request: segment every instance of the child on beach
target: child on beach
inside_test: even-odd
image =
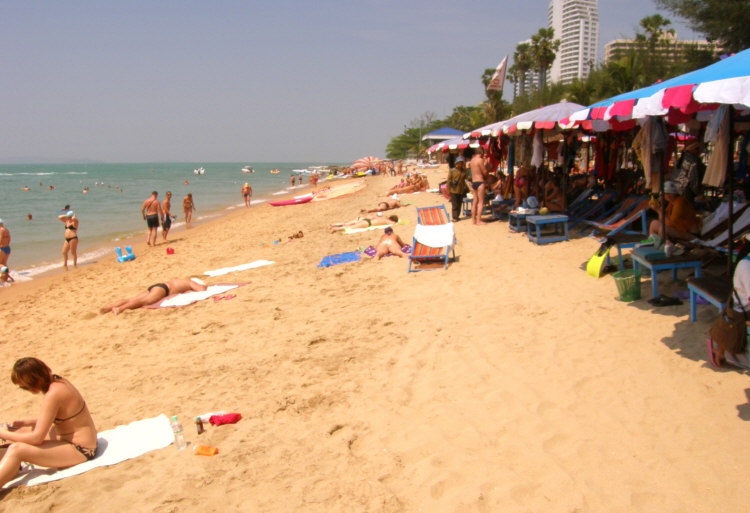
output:
[[[15,282],[14,278],[10,275],[9,270],[7,266],[2,266],[0,269],[0,286],[10,285],[8,284]]]

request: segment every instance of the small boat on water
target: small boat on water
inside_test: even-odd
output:
[[[196,175],[201,175],[205,174],[205,168],[201,167],[196,169],[195,168],[194,173]]]
[[[280,170],[278,169],[274,169],[270,170],[270,173],[273,174],[279,174],[280,172]]]
[[[246,174],[254,173],[255,171],[252,166],[248,165],[247,165],[242,168],[242,172]]]

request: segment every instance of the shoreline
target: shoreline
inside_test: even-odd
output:
[[[114,248],[132,246],[137,258],[136,249],[142,250],[147,247],[144,241],[138,242],[143,237],[142,230],[140,234],[133,232],[127,232],[118,238],[97,241],[83,253],[79,253],[78,267],[89,266],[95,264],[106,255],[110,254],[115,259]],[[28,283],[49,276],[66,273],[62,263],[62,257],[60,253],[56,263],[43,261],[31,267],[18,269],[11,267],[11,271],[18,280],[13,286]],[[227,204],[209,211],[198,219],[194,217],[190,230],[207,223],[215,222],[237,210],[246,209],[243,202]],[[300,191],[307,192],[313,187],[306,183],[301,186],[287,187],[279,191],[271,192],[252,200],[250,209],[260,207],[269,201],[279,199],[279,195],[289,195],[296,194]],[[181,233],[187,230],[183,217],[182,221],[174,223],[170,231],[170,237],[175,233]],[[158,240],[157,247],[169,243],[162,240],[160,227],[158,231]],[[330,180],[320,181],[318,187],[329,182]],[[1,292],[10,287],[0,287]],[[69,269],[74,270],[71,264]],[[346,179],[337,179],[341,181]],[[173,230],[177,228],[177,232]]]

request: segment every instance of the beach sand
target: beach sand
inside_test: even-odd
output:
[[[688,305],[656,309],[644,301],[620,303],[612,277],[593,279],[581,269],[598,245],[586,238],[538,247],[497,221],[481,227],[462,221],[456,224],[458,260],[446,270],[406,274],[407,261],[395,257],[316,269],[322,257],[376,243],[380,230],[351,235],[327,233],[328,223],[352,219],[362,207],[372,208],[397,177],[372,177],[363,192],[337,200],[276,208],[265,205],[236,211],[217,221],[172,232],[174,242],[154,248],[136,247],[137,260],[122,265],[113,259],[1,290],[3,373],[8,373],[17,357],[37,356],[80,388],[100,431],[162,413],[181,416],[189,442],[218,446],[220,455],[205,458],[171,446],[119,464],[48,484],[2,493],[0,511],[303,512],[747,512],[746,476],[750,470],[748,376],[736,371],[712,369],[706,362],[705,337],[716,310],[699,306],[699,323],[689,323]],[[231,300],[206,300],[184,308],[128,311],[118,316],[97,314],[101,305],[137,294],[150,284],[261,259],[274,260],[274,265],[205,280],[209,283],[246,282]],[[35,415],[40,400],[2,379],[2,422]],[[195,435],[191,417],[218,409],[242,413],[242,421]],[[416,220],[415,207],[446,203],[440,195],[423,193],[402,196],[413,205],[395,212],[411,221],[395,231],[410,242]],[[271,244],[302,229],[304,238],[276,245]],[[440,181],[443,171],[428,171],[433,187]]]

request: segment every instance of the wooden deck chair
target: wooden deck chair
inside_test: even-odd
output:
[[[433,270],[439,267],[419,268],[411,268],[414,263],[426,264],[443,262],[443,269],[447,268],[449,256],[452,250],[454,260],[455,258],[455,236],[451,235],[449,243],[436,247],[425,245],[417,240],[418,232],[421,231],[420,226],[444,226],[452,233],[453,223],[450,222],[450,217],[444,205],[438,206],[417,208],[418,225],[413,240],[412,251],[409,257],[409,263],[408,272],[415,272],[423,270]]]
[[[590,223],[596,229],[589,235],[601,242],[608,237],[620,233],[640,233],[647,237],[648,231],[648,227],[646,214],[649,208],[649,199],[644,199],[637,203],[636,205],[627,216],[614,223],[609,224],[597,223]],[[641,227],[640,232],[636,230],[627,230],[628,227],[636,224],[640,219]]]

